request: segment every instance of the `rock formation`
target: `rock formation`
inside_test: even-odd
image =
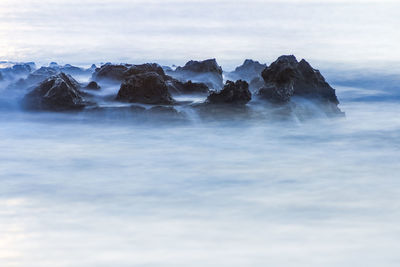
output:
[[[205,83],[209,87],[215,89],[221,89],[223,85],[223,78],[222,74],[223,72],[221,67],[217,63],[215,59],[209,59],[202,61],[190,61],[186,63],[184,67],[177,67],[175,71],[170,71],[166,73],[177,79],[184,82],[190,80],[194,82],[198,82]]]
[[[147,104],[156,104],[160,105],[165,104],[173,104],[174,102],[168,90],[168,88],[162,76],[157,73],[153,72],[147,72],[129,76],[123,83],[122,83],[116,99],[119,101],[134,102],[142,103]]]
[[[69,75],[62,73],[55,75],[48,78],[42,82],[24,97],[23,102],[23,106],[28,109],[35,110],[40,110],[63,111],[84,109],[83,108],[88,104],[83,97],[79,89],[79,84]]]
[[[249,90],[249,84],[245,81],[239,80],[235,82],[227,81],[224,87],[221,91],[217,92],[213,92],[207,97],[206,103],[215,104],[225,103],[226,104],[236,104],[243,105],[248,103],[251,99],[251,93]]]
[[[339,103],[334,90],[325,80],[318,70],[312,68],[309,63],[302,59],[299,63],[293,55],[288,56],[281,56],[273,63],[262,72],[262,76],[265,82],[265,87],[260,89],[257,95],[275,102],[288,102],[292,96],[299,96],[322,100],[336,105]]]

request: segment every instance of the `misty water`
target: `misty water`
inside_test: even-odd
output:
[[[10,105],[10,94],[3,88],[0,121],[0,197],[0,265],[5,266],[279,266],[376,266],[383,262],[385,266],[397,266],[400,259],[398,255],[400,231],[399,220],[400,125],[398,91],[381,88],[362,88],[336,85],[337,92],[345,118],[329,118],[322,115],[300,120],[293,115],[283,120],[228,116],[214,120],[199,118],[186,109],[186,120],[151,119],[144,122],[114,113],[98,115],[90,113],[31,113]]]
[[[399,3],[395,1],[323,1],[208,1],[187,0],[116,1],[96,0],[23,1],[1,0],[0,5],[0,61],[36,61],[39,66],[54,61],[85,66],[100,62],[154,62],[182,65],[189,59],[203,59],[216,57],[225,70],[233,69],[247,57],[270,63],[282,54],[295,54],[310,61],[336,90],[345,117],[327,117],[314,104],[301,99],[294,99],[298,106],[308,109],[312,116],[301,117],[302,112],[282,116],[270,116],[277,111],[265,103],[250,103],[248,116],[236,115],[203,118],[191,109],[177,106],[185,117],[152,116],[136,118],[129,112],[92,112],[64,113],[28,112],[21,109],[18,102],[24,91],[6,89],[7,84],[0,84],[0,266],[37,267],[139,266],[198,267],[210,266],[227,267],[260,266],[309,267],[353,267],[400,266],[400,98],[399,63]],[[116,94],[117,87],[107,86],[98,95]],[[205,99],[191,96],[188,100],[201,101]],[[118,104],[105,101],[102,106]],[[89,77],[76,77],[86,82]]]

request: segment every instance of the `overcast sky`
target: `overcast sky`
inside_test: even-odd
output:
[[[199,1],[167,0],[137,1],[115,0],[110,1],[76,0],[61,0],[57,1],[41,0],[1,0],[0,5],[0,60],[27,61],[31,60],[45,63],[56,61],[62,63],[85,64],[108,61],[117,62],[134,62],[155,61],[165,64],[182,64],[190,59],[201,59],[215,57],[225,68],[231,68],[247,58],[253,58],[268,63],[281,54],[293,54],[318,62],[352,64],[381,64],[400,61],[399,35],[400,17],[398,13],[400,5],[397,1],[325,1],[276,1],[241,0],[237,1]]]

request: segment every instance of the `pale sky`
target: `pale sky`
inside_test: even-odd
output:
[[[398,14],[400,3],[395,1],[320,1],[189,1],[177,0],[127,1],[61,0],[57,1],[41,0],[1,0],[0,5],[0,60],[49,62],[56,61],[61,63],[84,64],[109,61],[116,62],[137,62],[154,61],[163,64],[182,64],[190,59],[217,58],[218,62],[229,69],[240,63],[246,58],[252,58],[268,63],[282,54],[294,54],[300,58],[306,58],[316,62],[361,65],[383,64],[400,61],[399,34],[400,18]]]

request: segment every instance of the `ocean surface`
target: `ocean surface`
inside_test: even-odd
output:
[[[165,1],[47,0],[1,0],[0,5],[0,61],[36,61],[39,66],[54,61],[84,66],[107,61],[136,63],[149,62],[181,65],[191,59],[216,58],[225,70],[231,70],[247,57],[269,64],[282,54],[295,54],[299,59],[305,58],[323,74],[336,91],[346,117],[332,118],[323,115],[309,103],[302,103],[317,115],[306,119],[294,116],[285,119],[229,116],[211,120],[201,119],[189,110],[183,110],[188,120],[151,119],[144,122],[125,115],[86,113],[34,113],[21,110],[16,100],[22,92],[8,90],[0,82],[0,266],[9,267],[160,267],[247,267],[377,267],[399,267],[400,263],[400,66],[398,1],[272,1],[190,1],[172,0]],[[269,107],[264,107],[262,114],[268,117]]]
[[[264,120],[227,117],[222,120],[199,120],[188,112],[188,120],[179,123],[159,120],[142,123],[112,114],[108,117],[73,113],[30,113],[3,105],[0,114],[0,266],[303,266],[399,266],[400,208],[400,116],[399,90],[336,85],[337,93],[346,118],[330,118],[318,116],[304,120]]]

